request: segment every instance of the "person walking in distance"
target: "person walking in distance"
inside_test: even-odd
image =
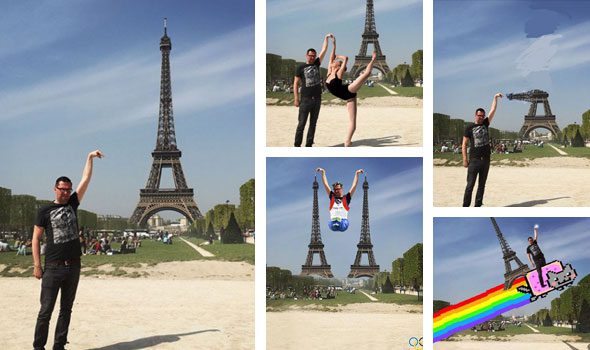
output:
[[[53,350],[63,350],[67,341],[68,331],[73,303],[75,298],[80,275],[80,266],[81,247],[78,232],[77,209],[85,194],[92,176],[94,158],[102,158],[103,154],[99,149],[88,154],[81,180],[75,192],[72,194],[72,181],[67,177],[63,176],[56,179],[54,188],[55,198],[53,203],[44,206],[39,209],[35,222],[32,245],[34,268],[34,277],[42,280],[40,301],[41,305],[37,318],[33,346],[37,350],[44,349],[47,341],[50,319],[59,293],[61,293],[60,300],[60,310],[56,326]],[[46,240],[45,263],[43,269],[41,264],[40,249],[40,243],[44,233]]]

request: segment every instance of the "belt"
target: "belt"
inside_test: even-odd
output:
[[[79,267],[81,260],[79,259],[72,259],[70,260],[57,260],[47,261],[46,260],[45,265],[56,266],[65,266],[78,265]]]
[[[310,99],[314,100],[317,99],[321,99],[321,96],[302,96],[302,99]]]
[[[488,160],[491,158],[488,156],[470,156],[470,160]]]

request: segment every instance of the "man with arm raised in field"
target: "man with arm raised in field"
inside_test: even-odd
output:
[[[41,306],[37,319],[33,346],[35,350],[44,349],[47,341],[50,318],[56,302],[58,293],[61,289],[60,309],[55,332],[53,350],[63,350],[67,341],[68,329],[71,316],[71,312],[77,289],[80,273],[80,264],[81,248],[78,234],[77,209],[84,196],[92,177],[93,159],[103,157],[102,151],[97,150],[88,154],[81,181],[74,193],[72,193],[72,181],[63,175],[56,180],[54,189],[55,197],[54,202],[39,209],[35,223],[33,235],[32,246],[34,265],[34,276],[38,279],[42,279],[40,300]],[[45,265],[42,270],[40,252],[40,242],[44,232],[46,236]]]

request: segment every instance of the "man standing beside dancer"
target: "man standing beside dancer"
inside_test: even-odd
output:
[[[304,129],[307,122],[308,114],[310,120],[305,147],[313,147],[315,131],[321,105],[322,85],[322,80],[320,74],[320,65],[326,53],[328,45],[328,38],[333,37],[331,33],[326,35],[319,56],[313,48],[308,49],[306,55],[306,63],[298,67],[294,79],[294,106],[299,108],[298,119],[298,123],[295,136],[294,147],[302,147]],[[299,96],[299,87],[301,87],[301,99]]]
[[[494,95],[493,100],[488,117],[486,119],[486,114],[484,108],[478,108],[475,113],[475,124],[468,126],[465,130],[462,145],[462,150],[463,166],[468,168],[467,179],[467,184],[464,195],[463,202],[463,207],[469,207],[471,203],[472,193],[477,177],[479,176],[478,186],[475,201],[475,207],[482,207],[485,187],[490,164],[491,148],[490,144],[489,127],[495,115],[497,103],[497,99],[502,97],[501,92]],[[469,161],[467,157],[467,146],[469,143]]]
[[[38,279],[42,279],[40,300],[41,304],[36,323],[33,347],[37,350],[44,349],[47,341],[50,320],[58,295],[61,289],[60,310],[56,326],[53,350],[63,350],[66,344],[72,308],[76,293],[80,275],[80,265],[81,247],[78,232],[77,209],[84,196],[92,177],[93,159],[97,157],[102,159],[103,155],[99,149],[88,154],[81,180],[75,192],[72,194],[72,181],[63,175],[56,180],[54,189],[55,197],[54,202],[39,209],[35,223],[32,244],[32,249],[34,265],[34,276]],[[46,237],[45,263],[44,270],[41,266],[40,242],[44,232]]]

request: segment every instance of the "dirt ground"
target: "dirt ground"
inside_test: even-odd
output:
[[[590,349],[590,343],[575,342],[575,337],[568,337],[543,334],[528,334],[524,335],[516,335],[508,341],[504,340],[492,341],[476,341],[472,340],[450,341],[445,341],[434,343],[434,349],[437,350],[498,350],[512,349],[525,350],[583,350]]]
[[[145,267],[151,276],[138,278],[120,278],[108,276],[81,277],[70,323],[68,349],[123,350],[140,349],[254,349],[254,266],[243,263],[212,261],[189,261],[158,264],[154,267]],[[0,322],[2,333],[2,349],[31,349],[37,313],[39,309],[40,281],[33,278],[0,278],[0,289],[2,293],[2,315]],[[49,340],[47,348],[51,348],[59,305],[58,301],[51,320]]]
[[[267,312],[267,349],[369,349],[407,349],[409,337],[422,337],[423,320],[422,305],[403,306],[379,303],[364,303],[347,305],[334,312],[325,312],[306,309],[296,309],[280,312]]]
[[[492,165],[489,171],[484,198],[484,205],[489,207],[510,206],[528,207],[539,206],[564,207],[585,207],[590,206],[590,198],[587,194],[590,190],[590,183],[586,180],[590,172],[590,160],[585,158],[565,157],[550,157],[548,158],[540,158],[530,161],[520,162],[518,166]],[[436,159],[433,172],[434,184],[433,183],[434,192],[433,197],[435,207],[446,207],[461,206],[466,183],[467,169],[459,166],[436,166]],[[473,193],[472,205],[473,205],[477,186]]]
[[[422,120],[422,100],[416,98],[395,96],[387,97],[373,97],[360,100],[358,106],[356,131],[353,137],[353,146],[367,146],[371,147],[390,146],[421,147],[423,135]],[[342,146],[346,135],[348,124],[348,116],[346,106],[342,104],[322,104],[316,128],[314,147],[327,147]],[[291,105],[281,106],[270,106],[266,108],[267,119],[266,126],[267,147],[292,147],[298,120],[298,108]],[[307,126],[304,135],[304,146],[307,133]]]

